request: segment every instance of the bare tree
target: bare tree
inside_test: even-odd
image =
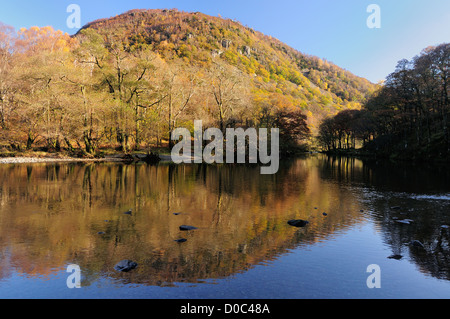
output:
[[[215,61],[209,72],[207,80],[208,89],[213,97],[215,108],[212,112],[216,117],[221,131],[224,132],[229,121],[238,114],[240,110],[249,106],[248,98],[250,85],[244,79],[247,77],[244,77],[239,69],[224,63],[217,61]]]

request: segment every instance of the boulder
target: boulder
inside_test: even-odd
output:
[[[198,229],[197,227],[185,225],[183,225],[179,227],[181,231],[189,231]]]
[[[157,164],[162,161],[159,155],[152,152],[149,153],[148,152],[146,156],[142,158],[142,161],[146,162],[148,164]]]
[[[223,52],[224,51],[218,50],[213,50],[212,49],[211,54],[214,58],[220,56]]]
[[[304,227],[309,224],[309,222],[304,220],[291,220],[289,222],[288,220],[288,224],[291,226],[296,227]]]
[[[135,161],[137,159],[131,154],[126,154],[122,156],[122,160],[125,162],[126,162],[130,163]]]
[[[223,39],[222,42],[222,46],[226,49],[228,49],[230,46],[232,42],[231,40],[227,39]]]
[[[410,245],[414,247],[422,248],[426,248],[425,247],[421,242],[417,240],[414,240],[410,242]]]
[[[136,268],[138,265],[137,263],[130,260],[122,260],[114,266],[114,269],[119,272],[128,272]]]
[[[242,52],[245,56],[249,57],[251,54],[251,48],[249,46],[245,46],[242,48]]]
[[[414,221],[410,219],[405,219],[403,220],[394,220],[398,223],[406,224],[408,225],[412,222]]]
[[[390,256],[387,258],[392,259],[399,260],[403,258],[403,256],[398,254],[395,254]]]

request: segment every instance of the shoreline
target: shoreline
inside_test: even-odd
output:
[[[27,164],[50,163],[91,163],[109,162],[122,163],[137,162],[142,161],[140,157],[135,155],[133,160],[131,160],[122,156],[109,156],[101,158],[85,158],[63,157],[38,157],[34,156],[12,157],[8,157],[0,158],[0,164]],[[164,155],[160,155],[161,161],[163,163],[172,162],[171,156]]]

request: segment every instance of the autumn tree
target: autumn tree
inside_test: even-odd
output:
[[[281,110],[277,110],[275,117],[274,126],[280,129],[280,145],[281,151],[285,154],[290,154],[294,153],[297,148],[308,138],[310,134],[310,130],[307,123],[307,116],[302,113],[301,110],[298,109],[293,111]]]
[[[14,51],[15,47],[14,46],[15,36],[14,29],[11,27],[0,23],[0,125],[2,129],[7,129],[8,124],[8,120],[13,108],[13,91],[14,91],[11,71],[13,67]]]
[[[208,74],[207,83],[209,83],[209,87],[207,89],[213,97],[213,105],[209,111],[216,117],[220,129],[223,133],[227,125],[232,119],[244,109],[249,106],[249,83],[246,83],[245,78],[240,71],[236,68],[217,60],[210,69]]]
[[[164,104],[166,104],[169,148],[172,148],[173,142],[171,139],[172,131],[177,128],[179,120],[189,111],[192,105],[193,96],[199,91],[200,80],[197,74],[198,70],[192,67],[186,66],[177,63],[172,65],[166,65],[163,69],[163,76]]]
[[[128,151],[130,137],[134,137],[135,143],[137,149],[141,141],[140,136],[141,108],[148,108],[154,104],[149,101],[154,97],[152,85],[154,81],[154,74],[155,67],[153,63],[156,59],[156,55],[147,48],[130,48],[114,35],[102,36],[93,30],[87,29],[82,32],[82,42],[81,47],[84,49],[79,53],[85,58],[81,58],[81,63],[91,64],[95,66],[95,72],[99,75],[101,79],[100,83],[104,90],[110,94],[110,105],[114,110],[113,118],[115,122],[113,130],[122,151]]]
[[[22,123],[21,129],[26,131],[27,137],[27,148],[30,148],[38,136],[42,137],[46,142],[47,147],[58,150],[61,146],[61,141],[64,137],[64,127],[66,119],[65,106],[62,99],[64,88],[62,79],[65,73],[65,66],[70,56],[70,51],[76,43],[70,36],[50,27],[39,28],[33,27],[29,29],[21,29],[16,40],[16,61],[15,76],[19,89],[17,93],[18,113],[18,121]]]

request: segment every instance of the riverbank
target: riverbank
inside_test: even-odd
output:
[[[59,153],[31,152],[25,153],[17,153],[12,156],[9,154],[0,154],[0,164],[22,164],[45,163],[77,163],[100,162],[122,162],[126,163],[135,162],[146,161],[147,154],[140,153],[122,154],[118,153],[105,155],[100,157],[73,157],[67,154]],[[157,155],[159,158],[158,162],[171,162],[172,160],[170,155]]]

